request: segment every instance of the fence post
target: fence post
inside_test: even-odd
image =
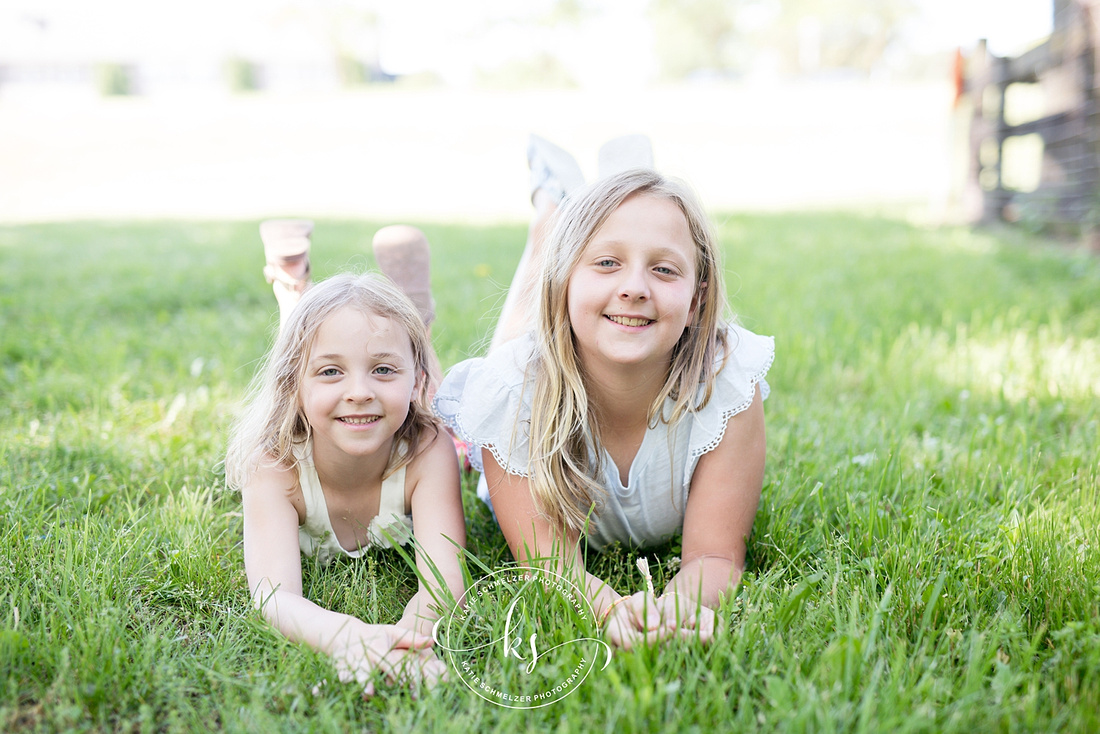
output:
[[[1003,189],[1001,167],[1004,140],[1007,129],[1004,114],[1005,89],[1007,85],[1005,60],[990,53],[986,39],[981,39],[968,65],[966,90],[971,106],[971,117],[967,190],[963,193],[967,220],[985,223],[1001,221],[1010,193]]]

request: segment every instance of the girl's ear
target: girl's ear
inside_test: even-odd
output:
[[[418,398],[422,398],[427,401],[430,376],[428,369],[418,369],[413,392],[410,403],[416,402]]]
[[[692,299],[691,308],[689,315],[689,322],[694,322],[696,313],[705,295],[708,285],[708,281],[702,281],[699,286]]]

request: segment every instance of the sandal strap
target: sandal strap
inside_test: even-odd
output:
[[[265,278],[268,283],[278,283],[290,289],[297,291],[303,291],[309,285],[311,278],[311,265],[307,259],[306,268],[302,277],[296,278],[287,273],[280,264],[269,261],[263,270]]]

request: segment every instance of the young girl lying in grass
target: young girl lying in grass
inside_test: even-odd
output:
[[[435,681],[446,669],[431,650],[431,626],[442,610],[442,591],[434,586],[433,564],[456,599],[462,595],[463,581],[458,558],[466,537],[454,443],[427,408],[434,356],[424,320],[405,293],[379,275],[339,275],[309,288],[307,222],[280,222],[265,232],[269,263],[266,272],[275,289],[282,315],[279,336],[256,380],[246,410],[233,431],[226,459],[227,482],[243,494],[245,567],[253,600],[267,620],[292,640],[304,642],[332,657],[343,681],[357,680],[371,694],[373,673],[380,669],[391,682]],[[303,596],[301,554],[326,562],[339,555],[357,557],[368,547],[405,543],[415,534],[420,585],[395,625],[372,624],[322,607]]]
[[[738,585],[762,486],[765,456],[764,399],[769,391],[764,377],[773,359],[774,342],[724,320],[725,294],[714,236],[700,205],[686,187],[643,166],[603,178],[589,189],[564,197],[581,175],[568,154],[534,137],[530,151],[536,217],[489,356],[457,364],[444,379],[433,404],[459,438],[468,442],[501,529],[517,562],[571,568],[583,585],[612,643],[628,648],[640,642],[687,636],[709,639],[715,627],[714,607]],[[596,549],[617,541],[643,546],[659,543],[682,531],[682,566],[659,597],[644,591],[625,598],[585,570],[581,538]],[[529,297],[535,313],[524,308]]]

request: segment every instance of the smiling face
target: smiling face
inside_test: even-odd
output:
[[[643,193],[631,195],[612,213],[587,243],[569,277],[567,295],[568,313],[580,358],[586,368],[634,366],[668,368],[674,347],[693,318],[696,304],[696,246],[682,210],[668,198]]]
[[[394,320],[346,306],[335,311],[321,324],[311,347],[300,389],[300,405],[313,432],[315,458],[322,460],[372,456],[381,451],[380,457],[388,459],[394,434],[406,420],[417,383],[417,371],[408,334]]]

